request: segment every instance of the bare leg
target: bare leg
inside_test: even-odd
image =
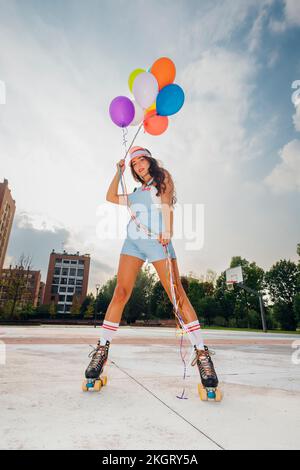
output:
[[[105,320],[116,323],[120,323],[122,316],[123,311],[125,306],[131,295],[133,288],[135,284],[136,278],[141,268],[144,263],[144,260],[134,256],[123,254],[120,255],[117,277],[117,282],[112,299],[109,305],[105,316]]]
[[[172,269],[174,283],[177,288],[177,302],[179,299],[179,306],[182,306],[180,310],[181,315],[183,319],[186,324],[194,321],[198,320],[197,315],[193,307],[190,302],[184,289],[181,282],[177,262],[176,258],[171,260],[172,264],[173,270]],[[152,263],[156,270],[160,280],[168,295],[173,305],[170,287],[170,282],[169,275],[167,269],[167,261],[163,259]]]

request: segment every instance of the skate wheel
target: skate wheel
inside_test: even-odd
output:
[[[107,376],[103,376],[102,378],[101,376],[102,384],[104,387],[107,383]]]
[[[209,390],[207,393],[208,399],[213,400],[215,400],[216,396],[216,394],[214,390]]]
[[[216,388],[215,395],[215,400],[216,402],[220,402],[222,400],[223,396],[221,391],[217,389]]]
[[[203,386],[202,384],[198,384],[198,391],[201,401],[207,401],[208,399],[208,395],[206,390]]]
[[[88,387],[87,386],[86,381],[83,381],[82,386],[82,391],[87,392],[88,391]]]
[[[100,380],[96,380],[94,384],[93,390],[94,389],[96,391],[100,391],[102,387],[102,381]]]

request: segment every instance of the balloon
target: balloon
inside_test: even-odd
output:
[[[117,126],[122,127],[126,127],[131,123],[134,118],[135,114],[135,109],[133,104],[131,100],[124,96],[119,96],[114,98],[111,103],[109,109],[110,116],[112,120]]]
[[[156,78],[158,82],[159,88],[159,90],[172,83],[173,83],[176,75],[176,69],[175,65],[172,60],[166,57],[164,57],[155,61],[151,68],[151,72]]]
[[[154,102],[151,106],[146,109],[146,113],[152,110],[156,110],[156,102]]]
[[[139,74],[136,78],[133,84],[133,92],[135,99],[140,106],[145,109],[152,105],[155,100],[158,93],[158,84],[156,78],[152,74],[148,72],[144,72]]]
[[[128,81],[129,88],[132,93],[133,90],[133,84],[136,77],[141,73],[146,72],[144,71],[146,70],[138,68],[140,69],[135,69],[130,75]]]
[[[159,135],[165,132],[168,127],[168,117],[164,116],[158,116],[155,110],[148,112],[145,117],[144,124],[144,128],[146,132],[152,135]]]
[[[167,116],[172,115],[176,113],[180,110],[183,105],[185,98],[184,92],[181,87],[175,84],[170,84],[163,88],[158,94],[156,102],[156,106],[157,114],[163,116]]]
[[[133,104],[135,109],[135,113],[133,121],[129,124],[132,126],[135,126],[141,123],[144,118],[144,111],[139,105],[136,101],[133,101]]]

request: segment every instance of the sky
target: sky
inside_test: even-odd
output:
[[[300,101],[297,94],[300,89],[300,0],[151,0],[85,0],[0,0],[0,92],[5,89],[5,100],[0,98],[0,181],[6,178],[16,203],[16,211],[5,263],[5,267],[17,263],[22,252],[32,257],[32,268],[40,270],[45,282],[51,250],[87,253],[91,256],[89,291],[95,292],[95,283],[103,284],[116,273],[129,215],[127,208],[106,202],[106,193],[116,170],[116,164],[124,155],[122,130],[111,122],[108,111],[111,100],[120,94],[134,99],[128,87],[128,77],[135,68],[148,69],[159,57],[170,57],[176,65],[176,82],[185,90],[184,108],[169,118],[169,128],[159,137],[141,132],[135,143],[147,147],[173,176],[178,202],[174,212],[174,246],[181,275],[192,273],[200,277],[213,269],[218,275],[229,267],[232,256],[241,256],[267,270],[280,259],[298,260],[295,248],[300,241]],[[187,206],[198,216],[192,219],[198,243],[190,243],[188,230],[179,230],[180,215]],[[108,221],[118,223],[118,236],[107,236],[106,227]],[[137,185],[127,169],[125,176],[128,193]],[[128,126],[127,146],[138,128]]]

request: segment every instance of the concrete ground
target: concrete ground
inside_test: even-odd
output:
[[[197,367],[188,367],[186,380],[182,381],[184,370],[180,355],[180,340],[173,328],[121,327],[111,346],[106,372],[108,383],[100,392],[82,392],[81,385],[88,362],[89,344],[95,345],[101,329],[90,327],[33,326],[29,327],[0,327],[0,449],[131,449],[159,450],[230,449],[300,449],[300,363],[299,359],[300,337],[295,335],[272,334],[209,330],[205,330],[205,343],[217,353],[212,356],[224,395],[223,402],[202,402],[198,395],[199,373]],[[192,351],[185,337],[183,352],[187,361]],[[186,399],[176,398],[181,395],[184,386]]]

